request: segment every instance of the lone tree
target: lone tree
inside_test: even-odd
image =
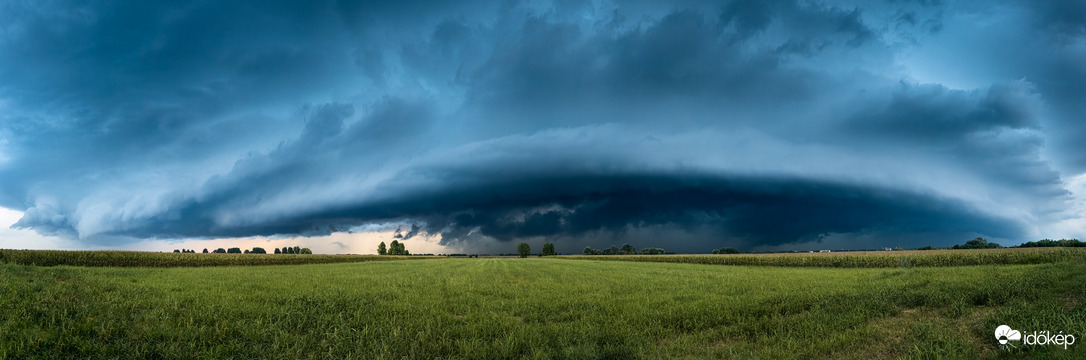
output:
[[[549,242],[544,244],[541,252],[540,256],[552,256],[557,255],[555,249],[554,244]]]
[[[518,253],[521,258],[525,258],[529,256],[531,252],[529,244],[526,243],[526,242],[522,242],[518,245],[517,249]]]
[[[378,255],[387,255],[387,250],[386,245],[383,241],[378,245],[377,249]]]
[[[204,248],[202,253],[206,254],[210,252],[208,250],[207,248]]]

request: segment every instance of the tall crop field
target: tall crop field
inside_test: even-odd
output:
[[[1086,248],[1017,248],[1011,249],[941,250],[919,251],[894,251],[826,253],[747,254],[703,255],[619,255],[593,256],[573,255],[559,257],[564,259],[656,262],[725,265],[807,267],[866,268],[923,267],[935,267],[981,265],[1016,265],[1067,262],[1083,262],[1086,257]]]

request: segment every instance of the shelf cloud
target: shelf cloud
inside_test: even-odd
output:
[[[1086,233],[1085,204],[1075,186],[1086,172],[1085,124],[1079,119],[1086,90],[1086,8],[1071,2],[995,1],[778,2],[720,1],[666,3],[633,1],[539,2],[348,1],[158,4],[136,1],[107,4],[8,3],[0,13],[0,180],[0,206],[23,213],[14,226],[91,245],[115,245],[150,239],[174,240],[262,236],[317,236],[375,228],[399,229],[390,240],[426,239],[459,249],[486,248],[507,242],[544,239],[599,247],[628,241],[680,251],[700,251],[720,247],[788,249],[819,242],[852,247],[950,245],[981,235],[1008,244],[1043,237],[1078,237]]]

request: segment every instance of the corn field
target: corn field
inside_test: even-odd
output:
[[[993,249],[871,252],[826,253],[741,254],[715,255],[622,255],[592,256],[574,255],[557,257],[564,259],[657,262],[727,265],[806,267],[867,268],[930,267],[981,265],[1012,265],[1069,262],[1086,263],[1086,248],[1028,248],[1026,249]]]
[[[362,255],[329,255],[233,254],[171,253],[162,253],[127,251],[74,251],[52,250],[18,250],[0,249],[0,262],[24,265],[51,266],[62,265],[85,266],[132,267],[191,267],[214,266],[313,264],[416,259],[426,259],[431,257]]]

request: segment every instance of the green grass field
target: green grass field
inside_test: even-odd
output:
[[[302,265],[145,268],[0,265],[0,359],[72,357],[81,358],[619,358],[976,358],[1021,357],[1084,358],[1086,353],[1079,342],[1070,347],[1021,345],[1008,351],[999,349],[992,332],[1003,323],[1024,330],[1051,330],[1086,338],[1086,266],[1079,260],[1046,264],[894,268],[890,269],[767,267],[532,258],[524,259],[447,259]]]

